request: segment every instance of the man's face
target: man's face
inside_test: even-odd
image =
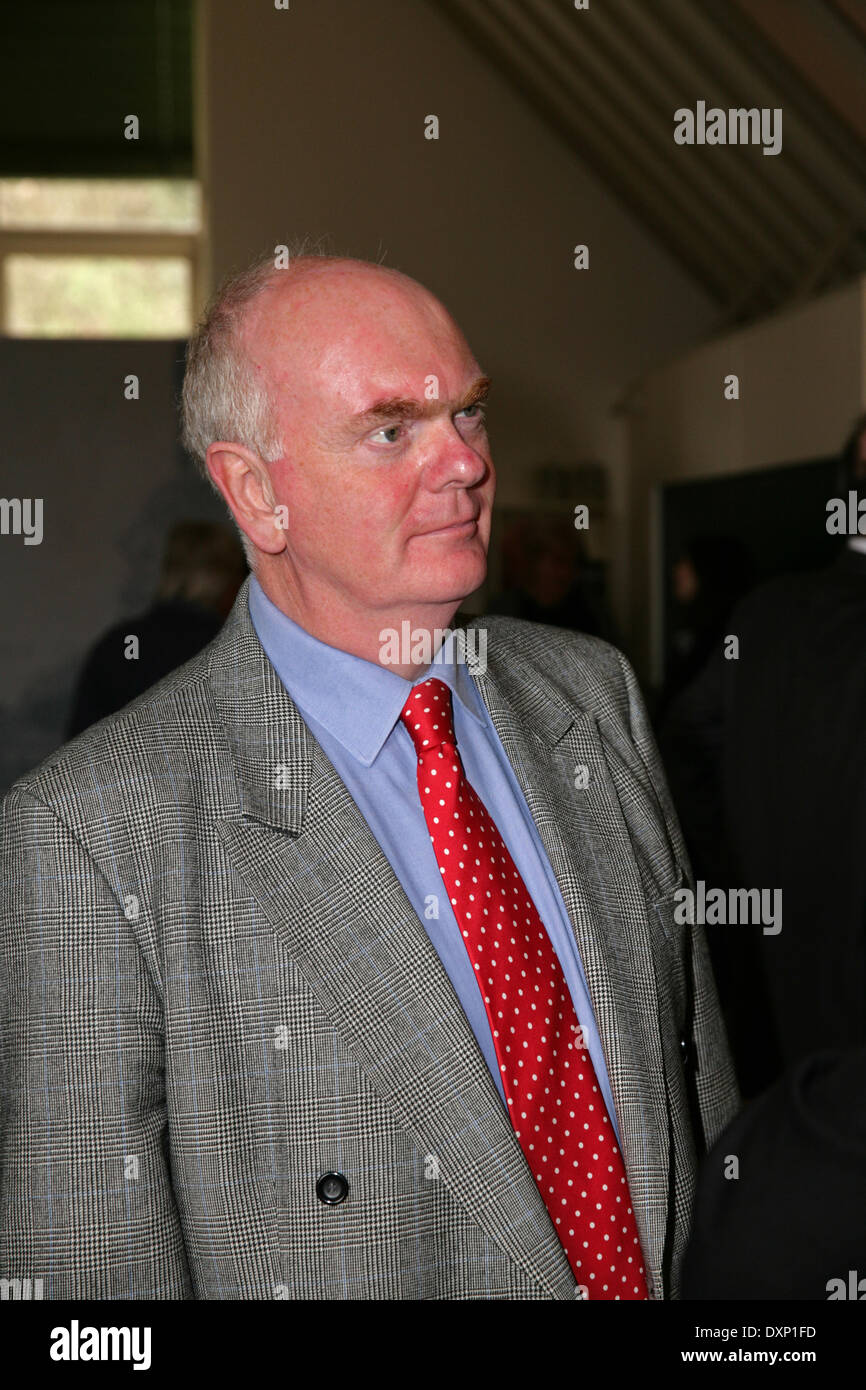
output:
[[[302,609],[369,617],[452,603],[454,607],[484,581],[495,479],[483,417],[484,377],[461,334],[442,306],[413,282],[355,267],[316,273],[268,294],[246,323],[245,340],[250,356],[270,377],[278,403],[284,457],[269,468],[277,504],[288,508],[286,581]]]

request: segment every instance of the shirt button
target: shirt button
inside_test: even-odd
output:
[[[319,1200],[328,1205],[335,1205],[344,1201],[348,1194],[349,1188],[348,1180],[342,1173],[334,1172],[327,1172],[320,1177],[316,1184],[316,1192]]]

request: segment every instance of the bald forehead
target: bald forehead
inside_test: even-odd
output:
[[[394,269],[356,260],[324,260],[320,258],[302,258],[283,271],[278,271],[270,283],[248,307],[240,326],[241,336],[248,341],[272,340],[278,336],[296,336],[301,324],[309,332],[319,320],[324,324],[362,316],[375,318],[396,313],[419,315],[443,326],[454,325],[445,307],[420,283]]]
[[[432,372],[440,381],[446,398],[465,389],[465,377],[479,371],[462,333],[443,305],[422,285],[397,271],[363,262],[311,263],[276,279],[251,307],[242,331],[246,356],[274,394],[281,427],[298,429],[306,419],[324,412],[350,414],[365,410],[375,400],[419,393]]]

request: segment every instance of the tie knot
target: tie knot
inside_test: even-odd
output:
[[[445,683],[437,678],[430,678],[414,688],[401,713],[401,719],[407,728],[419,757],[444,742],[449,742],[456,747],[453,724],[451,691]]]

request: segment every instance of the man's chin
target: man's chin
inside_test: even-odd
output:
[[[442,562],[432,567],[414,588],[422,602],[437,605],[453,604],[457,608],[473,593],[483,585],[487,571],[486,559],[466,556],[461,562]]]

